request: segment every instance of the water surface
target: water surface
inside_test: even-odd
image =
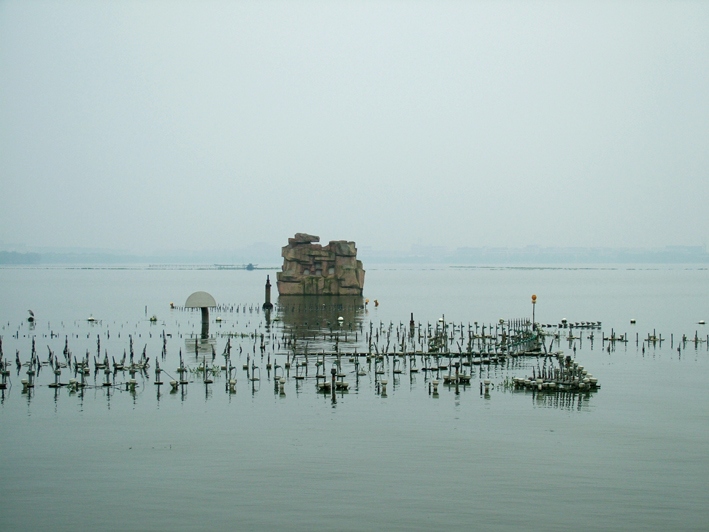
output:
[[[80,395],[46,387],[53,377],[43,369],[34,391],[23,395],[14,366],[11,370],[12,387],[0,397],[0,530],[202,530],[206,528],[324,530],[519,529],[563,530],[582,524],[602,530],[704,530],[709,519],[707,487],[709,426],[707,343],[680,343],[681,335],[706,337],[708,331],[696,322],[707,318],[707,270],[699,268],[472,268],[369,266],[364,309],[356,301],[288,311],[286,302],[268,325],[259,307],[267,272],[190,270],[1,268],[0,273],[3,352],[13,363],[16,349],[27,362],[33,335],[42,360],[50,348],[60,354],[67,338],[74,355],[95,354],[97,337],[110,356],[121,357],[132,334],[137,356],[143,350],[173,375],[182,349],[186,362],[194,367],[202,357],[188,352],[190,337],[200,332],[200,313],[169,309],[197,290],[209,291],[225,309],[212,313],[210,327],[218,363],[230,332],[238,381],[236,394],[226,394],[224,377],[205,387],[196,375],[181,393],[156,390],[152,368],[133,393],[117,388],[89,387]],[[457,390],[441,386],[439,398],[428,395],[429,378],[423,374],[394,376],[387,364],[388,394],[383,398],[371,372],[358,380],[345,360],[352,391],[332,397],[315,392],[313,359],[308,379],[298,382],[287,373],[284,398],[277,392],[260,353],[260,334],[269,341],[265,354],[288,351],[277,339],[297,327],[327,334],[341,313],[347,330],[396,327],[413,317],[424,326],[441,318],[464,325],[531,316],[532,293],[539,297],[535,311],[538,322],[602,321],[602,331],[581,331],[582,340],[554,344],[584,364],[603,384],[598,393],[551,396],[502,387],[509,376],[522,376],[541,363],[537,358],[476,370],[471,387]],[[259,383],[248,382],[241,365],[254,354],[263,374]],[[601,337],[612,329],[632,339],[609,350]],[[341,348],[367,350],[360,332],[355,341],[349,333]],[[641,342],[653,330],[668,340],[655,345]],[[488,377],[496,386],[481,396],[479,382]],[[38,316],[34,330],[28,329],[27,308]],[[161,359],[162,331],[169,335],[165,360]],[[322,349],[331,339],[324,336],[317,344]]]

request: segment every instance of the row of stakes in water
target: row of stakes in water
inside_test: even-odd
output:
[[[552,381],[543,379],[539,382],[539,378],[529,379],[516,379],[530,386],[533,382],[552,389],[559,387],[582,389],[586,387],[598,387],[596,380],[575,363],[571,363],[571,357],[566,357],[566,369],[556,370]],[[181,355],[178,369],[179,379],[174,379],[169,382],[175,392],[179,386],[188,384],[185,373],[190,372],[203,372],[205,384],[212,384],[210,373],[215,374],[222,370],[227,370],[227,389],[232,393],[236,393],[236,380],[233,375],[235,369],[231,364],[230,357],[231,343],[229,340],[223,354],[227,365],[209,367],[206,360],[196,369],[186,369]],[[318,373],[316,377],[316,385],[319,391],[328,392],[333,389],[338,390],[347,390],[349,385],[344,379],[346,375],[341,373],[339,356],[332,383],[327,381],[324,370],[325,356],[316,362]],[[131,374],[131,379],[124,383],[126,390],[136,391],[137,383],[135,376],[136,371],[144,372],[148,366],[149,357],[144,354],[139,361],[134,363],[131,349],[131,364],[126,367],[124,361],[114,363],[114,370],[127,368]],[[71,379],[68,385],[71,390],[86,387],[85,376],[90,374],[88,352],[86,360],[74,361],[75,371],[81,376],[81,380]],[[459,371],[459,367],[470,364],[463,363],[450,364],[455,367],[455,374],[450,373],[443,378],[445,384],[470,384],[471,375]],[[107,379],[101,384],[107,387],[117,385],[110,380],[111,370],[106,358],[103,363],[96,363],[97,369],[103,369]],[[34,387],[34,365],[30,363],[27,374],[28,378],[22,380],[23,390]],[[252,360],[250,368],[248,362],[244,366],[245,371],[251,370],[250,381],[260,380],[256,375],[258,368]],[[375,374],[384,374],[384,368],[376,363],[384,360],[381,355],[374,357],[370,355],[367,360],[375,359]],[[61,372],[55,359],[54,364],[55,382],[48,385],[53,388],[64,386],[58,382],[58,377]],[[278,377],[277,372],[281,366],[275,364],[275,382],[282,390],[285,383],[284,376]],[[162,385],[161,375],[162,371],[156,359],[155,384]],[[6,385],[7,365],[2,365],[3,389]],[[358,375],[366,375],[366,370],[355,367]],[[380,380],[379,384],[385,392],[387,382]],[[397,369],[396,358],[393,373],[401,373],[401,369]],[[437,391],[438,381],[434,380],[431,384]],[[304,378],[302,374],[296,373],[295,379]],[[290,369],[290,359],[285,364],[286,369]],[[485,379],[485,389],[489,387],[489,380]],[[563,355],[558,355],[561,363],[564,359]],[[583,372],[582,379],[575,372]],[[297,364],[297,369],[308,362]],[[358,358],[354,357],[349,360],[357,362]],[[33,360],[38,363],[38,357],[33,356]],[[411,367],[410,372],[419,371]],[[271,369],[269,362],[267,369]]]
[[[541,391],[560,391],[594,389],[601,388],[597,380],[576,362],[571,361],[570,357],[559,354],[558,358],[560,367],[542,371],[539,375],[533,374],[532,378],[513,378],[515,388],[536,388]],[[236,380],[233,375],[235,369],[228,360],[227,366],[208,366],[206,361],[195,370],[189,370],[182,361],[178,370],[180,378],[169,381],[173,391],[177,391],[180,387],[188,384],[185,374],[191,371],[204,374],[203,380],[206,385],[214,382],[209,375],[225,369],[227,373],[227,392],[236,393]],[[331,370],[332,380],[328,380],[324,372],[316,374],[316,386],[319,392],[328,393],[334,391],[347,391],[350,385],[344,380],[345,375],[334,365]],[[456,373],[443,376],[444,385],[470,385],[470,374],[459,373],[456,364]],[[71,392],[87,386],[84,376],[86,372],[80,371],[81,380],[70,379],[68,386]],[[274,374],[274,385],[281,395],[285,395],[286,377]],[[34,372],[31,368],[28,372],[28,379],[22,379],[23,391],[34,386],[33,378]],[[126,391],[135,391],[138,385],[132,370],[130,379],[124,383]],[[429,393],[437,398],[440,381],[436,379],[429,382]],[[380,379],[377,384],[381,395],[386,396],[387,380]],[[158,363],[155,372],[155,385],[163,385],[161,378],[162,371]],[[491,381],[485,378],[480,384],[482,394],[483,388],[486,394],[490,391]],[[255,365],[250,368],[250,380],[255,381],[259,380],[254,371],[259,369]],[[115,386],[107,379],[102,386]],[[53,383],[49,387],[59,387]]]
[[[581,391],[599,389],[600,385],[597,378],[593,377],[583,366],[572,360],[570,356],[565,356],[561,353],[556,356],[560,367],[540,370],[538,375],[533,369],[533,376],[515,377],[513,381],[515,388],[524,388],[531,389],[535,388],[539,391]]]

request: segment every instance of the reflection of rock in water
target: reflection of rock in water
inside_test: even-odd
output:
[[[360,346],[363,337],[362,326],[365,316],[364,300],[362,296],[280,296],[278,300],[278,318],[281,322],[284,333],[288,339],[296,338],[296,352],[303,353],[307,347],[309,354],[325,350],[329,352],[334,351],[336,342],[342,347],[347,346],[351,350],[356,347],[359,339]]]
[[[185,339],[185,360],[191,360],[191,357],[196,357],[200,359],[206,354],[211,356],[213,349],[216,349],[216,338],[212,337],[207,338],[195,337]]]

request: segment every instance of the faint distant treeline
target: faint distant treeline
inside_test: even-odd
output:
[[[96,253],[35,253],[31,252],[25,253],[16,252],[0,251],[0,264],[47,264],[51,265],[56,264],[122,264],[136,262],[140,261],[138,257],[123,255],[115,255]]]
[[[41,259],[40,254],[36,253],[20,253],[16,252],[0,251],[0,264],[36,264],[40,263]]]

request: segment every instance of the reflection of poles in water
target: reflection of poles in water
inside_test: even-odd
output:
[[[333,405],[337,403],[336,398],[336,378],[337,370],[334,365],[331,369],[331,401]]]
[[[368,340],[368,355],[371,356],[372,352],[372,339],[373,325],[371,321],[370,320],[369,326],[370,324],[370,328]]]

